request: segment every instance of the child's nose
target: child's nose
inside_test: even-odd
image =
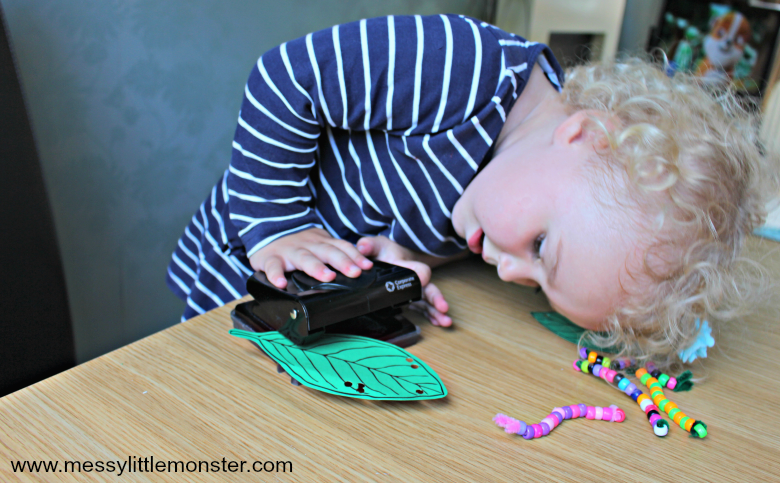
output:
[[[512,282],[527,286],[535,287],[539,285],[532,277],[531,269],[531,265],[526,261],[503,253],[499,258],[497,269],[499,278],[504,281]]]

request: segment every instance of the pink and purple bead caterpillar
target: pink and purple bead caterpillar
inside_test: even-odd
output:
[[[614,405],[607,408],[588,406],[584,404],[574,405],[554,408],[550,414],[537,424],[528,424],[524,421],[520,421],[502,414],[498,414],[492,419],[498,426],[504,428],[506,433],[515,434],[520,434],[526,439],[532,439],[541,437],[547,435],[565,419],[572,419],[585,416],[588,419],[594,419],[612,422],[622,422],[625,418],[625,413],[621,409]]]
[[[617,384],[619,389],[630,397],[639,404],[641,409],[645,412],[656,436],[662,437],[667,435],[669,430],[668,422],[660,416],[660,410],[650,401],[651,404],[647,404],[645,400],[651,399],[646,395],[633,383],[623,374],[609,368],[609,358],[605,358],[592,351],[588,353],[586,348],[581,348],[580,355],[587,353],[587,360],[575,360],[572,365],[575,370],[594,375],[603,379],[611,384]],[[602,366],[602,361],[605,365]]]

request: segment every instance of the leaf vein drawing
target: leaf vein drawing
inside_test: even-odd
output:
[[[421,360],[401,348],[385,342],[358,336],[344,335],[325,335],[310,346],[297,346],[277,332],[255,333],[233,329],[230,334],[251,340],[259,346],[289,374],[304,386],[331,394],[362,399],[385,400],[420,400],[441,398],[447,396],[447,390],[436,373]],[[395,364],[399,357],[408,359],[409,364]]]
[[[354,350],[359,350],[363,349],[364,350],[368,348],[366,347],[349,347],[351,348],[347,348],[334,352],[329,352],[328,355],[332,357],[333,356],[340,353],[347,351]]]
[[[309,356],[310,355],[306,352],[303,353],[313,368],[314,366],[315,370],[317,367],[314,363]],[[337,387],[331,383],[328,379],[323,376],[322,375],[318,368],[317,370],[320,372],[320,377],[332,387],[335,389]]]
[[[372,372],[371,373],[372,377],[380,384],[389,390],[394,394],[399,394],[399,393],[391,388],[380,381],[376,375]]]
[[[289,365],[291,364],[287,361],[287,357],[283,354],[282,353],[276,345],[272,344],[267,344],[262,341],[261,342],[262,346],[267,348],[268,349],[273,349],[277,355],[276,359],[266,350],[266,353],[273,358],[280,362],[278,359],[280,359],[285,362]]]
[[[311,375],[307,369],[299,362],[295,354],[290,350],[289,346],[284,346],[287,350],[288,352],[295,361],[298,362],[298,367],[300,367],[307,375],[308,376],[313,379],[316,379],[316,377]]]
[[[376,354],[378,355],[373,355],[361,358],[362,359],[357,359],[353,362],[358,362],[367,359],[379,357],[404,357],[406,356],[401,354],[395,355]]]
[[[341,375],[336,369],[333,365],[330,359],[325,356],[321,354],[317,354],[326,359],[325,360],[329,363],[329,364],[333,370],[334,373],[340,378],[342,382],[346,382]]]

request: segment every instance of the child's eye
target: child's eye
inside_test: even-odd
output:
[[[540,258],[540,255],[541,247],[546,237],[545,233],[541,234],[536,238],[534,242],[533,247],[534,254],[536,258]]]

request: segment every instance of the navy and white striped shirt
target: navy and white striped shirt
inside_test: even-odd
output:
[[[395,16],[363,20],[316,32],[274,48],[259,58],[246,85],[234,141],[230,165],[181,237],[168,270],[168,286],[188,303],[183,320],[245,295],[245,280],[252,273],[247,257],[280,237],[313,227],[321,227],[336,237],[355,243],[361,237],[383,235],[410,249],[435,256],[451,256],[466,249],[466,243],[454,231],[451,221],[453,207],[486,158],[537,61],[553,84],[559,88],[564,75],[548,48],[468,17],[449,15]]]

